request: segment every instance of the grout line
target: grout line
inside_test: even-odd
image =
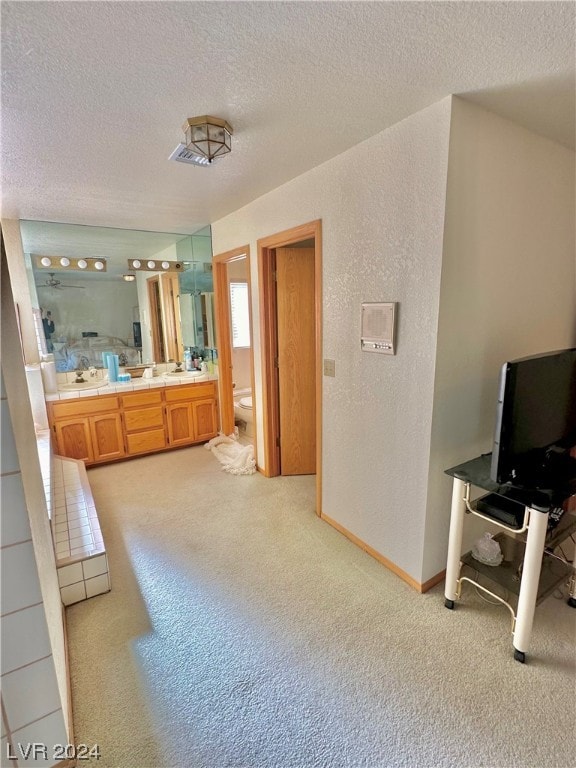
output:
[[[0,549],[4,550],[27,543],[31,543],[32,542],[32,538],[31,537],[28,539],[1,546]]]
[[[8,671],[1,674],[0,677],[4,678],[6,676],[31,666],[41,661],[48,659],[52,657],[52,653],[34,660]]]
[[[48,717],[62,710],[61,706],[56,709],[41,716],[32,721],[20,726],[11,733],[14,734],[23,729]]]
[[[21,471],[20,469],[18,470],[6,471],[0,472],[0,477],[6,477],[14,475],[21,475]]]
[[[28,609],[34,607],[41,605],[43,605],[43,601],[39,601],[39,602],[25,606],[22,607],[5,613],[0,614],[0,618],[3,618]]]
[[[13,744],[12,733],[9,725],[8,718],[3,699],[1,696],[0,702],[2,718],[4,726],[5,731],[6,731],[5,735],[7,742],[10,746],[11,750],[11,754],[14,754],[13,749]],[[17,766],[17,762],[15,758],[10,758],[10,765]]]

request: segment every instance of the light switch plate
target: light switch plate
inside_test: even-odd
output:
[[[324,363],[323,370],[325,376],[335,377],[335,360],[331,359],[324,359]]]

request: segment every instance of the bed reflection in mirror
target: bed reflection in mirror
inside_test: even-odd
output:
[[[29,281],[32,306],[36,315],[49,310],[55,326],[50,339],[57,370],[61,372],[103,366],[102,352],[118,354],[121,365],[182,359],[185,345],[210,361],[216,358],[216,343],[212,307],[213,288],[211,267],[212,253],[210,226],[194,234],[161,233],[32,221],[21,221],[21,231]],[[123,279],[129,271],[128,259],[183,262],[183,271],[175,276],[174,291],[160,291],[160,305],[155,317],[150,305],[150,281],[166,282],[167,273],[147,271],[135,274],[132,280]],[[69,261],[95,257],[106,261],[106,270],[89,272],[64,266]],[[154,346],[155,320],[160,329],[160,343]],[[43,332],[38,328],[39,344],[47,350]],[[48,257],[51,262],[49,270],[40,264],[41,257]],[[174,300],[171,304],[166,296],[174,293]]]

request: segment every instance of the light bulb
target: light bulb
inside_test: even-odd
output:
[[[81,269],[86,269],[88,265],[86,260],[84,259],[79,259],[77,263],[78,267]]]
[[[150,269],[154,269],[156,266],[156,262],[151,260],[147,262],[147,267]]]
[[[132,261],[132,264],[133,268],[138,269],[141,267],[141,261],[137,259],[136,259]]]
[[[70,264],[70,259],[66,257],[62,257],[60,260],[60,265],[63,267],[68,267]]]
[[[171,264],[167,261],[163,261],[162,264],[162,268],[165,270],[169,269],[170,265]]]
[[[47,257],[43,257],[41,260],[41,262],[42,266],[47,267],[51,266],[51,259]]]
[[[104,269],[104,263],[101,261],[96,261],[94,264],[95,269],[100,271]]]

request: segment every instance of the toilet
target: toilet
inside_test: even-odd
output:
[[[254,433],[253,402],[252,393],[250,389],[234,390],[234,404],[235,424],[238,426],[241,433],[248,437],[253,437]]]

